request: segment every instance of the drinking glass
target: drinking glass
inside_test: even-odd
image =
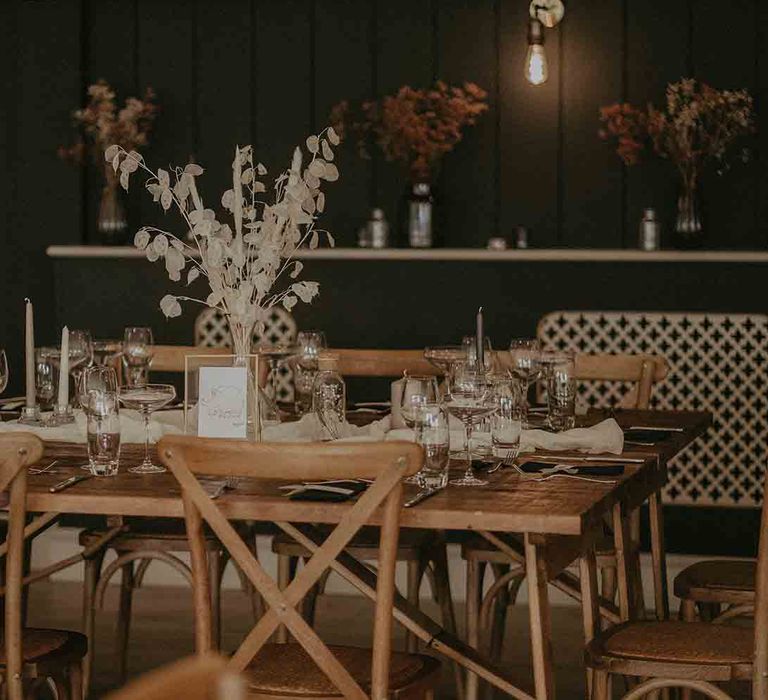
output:
[[[84,369],[78,381],[78,398],[80,405],[84,411],[88,412],[90,403],[89,398],[92,393],[105,392],[116,394],[118,389],[117,375],[115,368],[95,365]]]
[[[73,376],[79,375],[83,368],[91,365],[93,361],[93,342],[91,332],[87,330],[71,330],[69,333],[69,345],[70,371],[77,370],[77,372],[73,372]]]
[[[553,365],[547,388],[548,402],[548,419],[551,430],[559,432],[575,428],[575,411],[576,389],[575,366],[572,358],[563,357],[558,363]]]
[[[40,347],[35,350],[35,382],[36,400],[41,410],[50,410],[53,404],[56,394],[56,388],[58,384],[58,356],[58,352],[56,348],[50,347]]]
[[[449,413],[460,419],[465,428],[466,468],[464,476],[450,483],[460,486],[479,486],[488,483],[474,476],[472,469],[471,448],[470,440],[473,425],[493,413],[495,409],[492,400],[491,385],[485,372],[479,371],[466,365],[457,369],[449,381],[446,399],[446,407]]]
[[[471,366],[476,367],[477,363],[477,347],[476,336],[464,336],[462,342],[462,346],[465,350],[466,360]],[[484,342],[484,369],[490,371],[493,365],[492,348],[492,343],[489,337],[485,335]]]
[[[325,336],[322,331],[303,331],[298,333],[297,338],[298,353],[294,369],[295,408],[298,414],[303,415],[312,409],[312,388],[318,367],[318,359],[321,351],[327,347]]]
[[[422,468],[415,476],[419,487],[423,489],[440,488],[445,487],[448,481],[449,453],[450,434],[449,429],[449,417],[444,407],[436,403],[431,403],[420,406],[418,420],[420,424],[418,443],[423,447],[425,460]]]
[[[123,406],[140,412],[144,420],[145,438],[144,460],[139,466],[130,468],[130,472],[142,474],[161,473],[167,471],[164,467],[155,465],[150,458],[150,442],[151,438],[150,425],[151,414],[171,402],[176,397],[176,391],[173,385],[161,384],[147,384],[143,386],[121,387],[119,391],[119,399]]]
[[[421,409],[428,404],[437,404],[439,395],[438,385],[435,376],[405,375],[400,407],[403,419],[408,427],[415,430],[417,441],[419,437]]]
[[[508,461],[516,459],[519,452],[522,423],[522,414],[519,393],[519,386],[515,381],[508,379],[499,379],[493,385],[493,402],[496,410],[490,417],[493,452],[495,457]]]
[[[87,447],[89,462],[87,468],[96,476],[114,476],[118,473],[120,450],[120,428],[118,398],[117,392],[104,390],[93,390],[88,393],[86,407],[87,423]]]
[[[424,353],[425,359],[442,372],[443,376],[447,379],[450,375],[456,363],[465,363],[467,359],[466,350],[462,345],[447,345],[445,346],[435,346],[425,348]]]
[[[538,339],[513,339],[510,344],[509,352],[512,366],[511,371],[513,375],[521,383],[521,396],[522,418],[524,427],[528,426],[528,413],[529,409],[528,396],[529,388],[537,379],[541,371],[541,349]]]
[[[263,342],[256,345],[256,351],[261,358],[266,358],[269,366],[270,385],[272,396],[268,397],[272,403],[272,408],[279,421],[279,411],[277,406],[278,400],[278,373],[280,365],[289,358],[296,355],[297,349],[295,345],[290,345],[277,343]]]
[[[125,372],[126,386],[131,387],[140,387],[147,384],[149,367],[152,359],[153,334],[151,329],[147,327],[127,327],[124,332],[124,336],[122,348],[122,359]]]
[[[9,379],[9,370],[6,353],[4,349],[0,348],[0,395],[4,392],[7,386]]]

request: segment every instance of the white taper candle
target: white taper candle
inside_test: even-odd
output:
[[[68,327],[64,326],[62,330],[59,376],[58,397],[58,406],[61,411],[66,411],[69,401],[69,334]]]

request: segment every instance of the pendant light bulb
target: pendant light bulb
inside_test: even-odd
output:
[[[542,24],[537,20],[531,20],[529,24],[528,41],[529,46],[526,55],[524,72],[526,80],[532,85],[537,86],[546,82],[548,78],[548,66],[546,54],[543,43],[543,39]]]

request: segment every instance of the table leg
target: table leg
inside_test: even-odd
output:
[[[536,700],[549,700],[555,698],[555,691],[551,642],[551,624],[546,563],[539,548],[532,540],[530,534],[525,534],[526,573],[528,584],[530,624],[535,691]]]
[[[651,540],[651,547],[654,582],[655,605],[657,620],[669,620],[669,602],[666,557],[664,539],[664,526],[660,492],[655,492],[649,499],[649,509]]]
[[[618,587],[619,606],[621,621],[633,620],[634,601],[631,594],[630,584],[631,576],[629,563],[631,555],[631,540],[629,531],[628,520],[622,503],[615,503],[612,513],[614,536],[614,544],[616,560]]]
[[[580,576],[582,600],[582,607],[585,642],[588,646],[600,630],[601,623],[597,577],[597,568],[594,548],[591,544],[589,548],[580,558]],[[593,686],[593,671],[587,667],[586,676],[586,697],[591,699]]]

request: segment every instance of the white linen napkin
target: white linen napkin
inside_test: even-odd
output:
[[[44,440],[86,444],[87,439],[86,434],[87,426],[85,414],[80,410],[76,410],[74,414],[76,422],[66,425],[50,428],[21,425],[16,422],[0,422],[0,432],[22,431],[34,433]],[[183,434],[183,411],[161,411],[153,414],[150,424],[151,441],[156,442],[165,434]],[[120,411],[121,443],[143,443],[145,434],[143,420],[137,411],[126,409]]]
[[[620,454],[623,450],[624,437],[621,428],[614,419],[607,419],[589,428],[578,428],[558,433],[554,433],[541,430],[523,430],[521,434],[520,453],[532,452],[538,449],[556,451],[572,450],[592,454],[603,453]],[[464,446],[464,430],[456,430],[452,420],[450,428],[450,450],[461,450]],[[404,440],[411,441],[415,439],[414,432],[409,429],[390,430],[386,436],[387,440]],[[491,439],[490,433],[474,432],[473,441],[490,445]]]
[[[325,434],[315,413],[308,413],[297,421],[267,426],[263,430],[262,435],[264,442],[308,442],[321,440]],[[387,416],[366,426],[360,427],[345,422],[341,427],[341,435],[338,441],[383,441],[390,427],[390,417]]]

